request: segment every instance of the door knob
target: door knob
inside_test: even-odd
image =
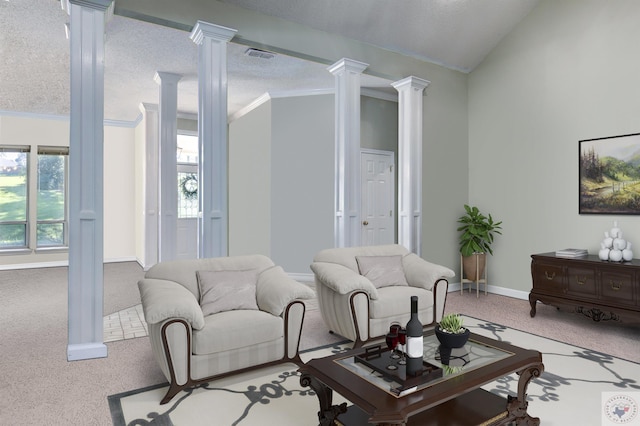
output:
[[[363,220],[363,225],[366,226],[370,223],[369,222],[365,220],[364,222]]]

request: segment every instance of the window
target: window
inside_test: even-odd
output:
[[[65,246],[67,239],[67,210],[66,206],[67,190],[68,147],[47,147],[39,146],[38,151],[37,209],[36,242],[37,247],[50,247]]]
[[[198,184],[197,171],[191,172],[178,171],[178,218],[198,218]]]
[[[30,147],[26,146],[19,147],[1,146],[0,151],[0,249],[7,248],[26,248],[29,240],[28,225],[28,164]]]
[[[198,137],[195,135],[177,134],[177,151],[178,175],[178,219],[198,218],[198,197]]]
[[[68,148],[43,146],[35,147],[25,146],[0,146],[0,250],[14,250],[40,248],[66,247],[68,239],[67,210]],[[36,167],[29,166],[35,162]]]

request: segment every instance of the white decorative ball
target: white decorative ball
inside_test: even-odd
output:
[[[622,251],[617,249],[614,249],[609,252],[609,260],[616,262],[618,262],[622,260]]]
[[[609,237],[608,237],[603,240],[603,244],[604,244],[606,248],[612,248],[613,244],[613,238]]]
[[[627,243],[624,239],[620,238],[615,238],[613,241],[613,248],[617,250],[622,250],[626,248],[627,244]]]

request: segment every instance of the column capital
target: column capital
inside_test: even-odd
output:
[[[213,24],[198,20],[190,35],[190,37],[194,43],[201,44],[203,39],[206,37],[222,42],[228,42],[234,37],[238,30]]]
[[[163,81],[169,83],[176,83],[180,81],[182,77],[182,75],[173,73],[157,71],[155,75],[154,76],[154,80],[157,84],[161,84]]]
[[[430,81],[426,80],[414,76],[410,76],[392,83],[391,84],[395,89],[399,91],[405,88],[411,88],[421,90],[425,89],[430,83]]]
[[[139,110],[143,113],[147,111],[155,111],[157,112],[159,108],[158,109],[158,104],[155,104],[143,102],[139,104]]]
[[[343,71],[348,71],[361,74],[369,65],[369,64],[346,58],[343,58],[327,68],[328,71],[335,75],[336,74]]]
[[[110,7],[113,0],[68,0],[70,3],[78,6],[90,8],[104,11]]]

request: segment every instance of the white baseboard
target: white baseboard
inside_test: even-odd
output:
[[[130,257],[126,257],[114,258],[104,259],[104,263],[111,263],[130,262],[138,262],[137,258],[134,256]]]
[[[107,348],[105,343],[95,343],[73,344],[69,344],[67,348],[67,360],[72,361],[101,358],[107,358]]]
[[[523,300],[528,300],[529,292],[490,285],[486,288],[488,293],[496,294]],[[460,291],[460,283],[449,283],[448,292]],[[484,287],[481,283],[480,288],[480,293],[484,292]],[[475,285],[471,291],[475,293]]]
[[[64,267],[68,267],[68,260],[63,260],[59,261],[40,262],[34,263],[20,263],[12,264],[0,265],[0,270],[36,269],[37,268]],[[105,259],[103,263],[109,263],[132,262],[137,262],[137,259],[134,257],[124,257],[122,258],[117,258]]]
[[[0,270],[7,270],[30,269],[40,268],[59,267],[68,267],[68,260],[62,261],[39,262],[35,263],[22,263],[12,264],[0,265]]]

